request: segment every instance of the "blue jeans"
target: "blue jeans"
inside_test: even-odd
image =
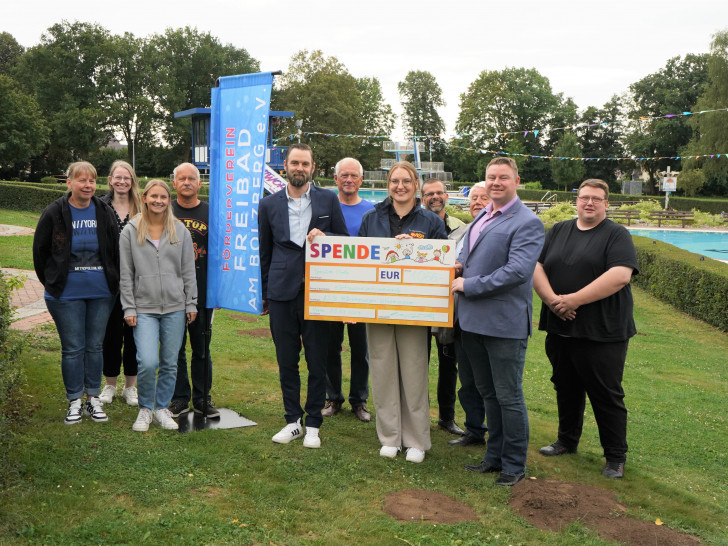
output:
[[[94,396],[100,393],[103,364],[103,343],[106,323],[114,302],[113,296],[107,298],[64,300],[46,299],[45,303],[54,321],[60,338],[62,349],[61,367],[67,400],[74,400],[82,397],[84,393]]]
[[[186,315],[185,310],[162,314],[138,314],[137,319],[137,325],[134,329],[134,336],[137,349],[138,370],[137,383],[139,407],[151,409],[164,409],[169,406],[175,387],[177,368],[177,357],[182,341],[185,327]]]
[[[527,339],[510,339],[494,337],[462,331],[461,341],[470,363],[475,384],[485,403],[485,409],[489,434],[484,461],[492,466],[501,468],[504,473],[511,475],[520,475],[525,473],[529,435],[528,415],[522,388],[522,381],[527,343]]]

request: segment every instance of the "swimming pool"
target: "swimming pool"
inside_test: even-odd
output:
[[[381,202],[387,196],[387,190],[383,189],[360,188],[358,193],[362,198],[375,203]],[[469,202],[468,198],[464,197],[455,196],[449,192],[449,204],[468,204]],[[327,188],[337,193],[338,193],[338,188]]]
[[[728,231],[718,232],[671,230],[660,230],[630,229],[631,234],[662,241],[697,254],[702,255],[723,261],[728,261]]]

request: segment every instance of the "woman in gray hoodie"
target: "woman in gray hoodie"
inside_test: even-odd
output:
[[[183,338],[185,323],[194,321],[197,314],[197,292],[193,245],[188,229],[174,217],[171,208],[171,196],[169,188],[163,180],[150,180],[142,193],[142,210],[123,230],[120,240],[121,268],[121,302],[126,323],[133,328],[139,364],[137,381],[139,414],[132,428],[136,431],[147,431],[152,420],[164,429],[177,429],[178,425],[172,418],[168,408],[175,386],[178,354]]]

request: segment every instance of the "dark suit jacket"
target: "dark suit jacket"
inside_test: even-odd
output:
[[[290,241],[290,233],[287,196],[284,189],[262,199],[259,205],[258,218],[262,284],[262,296],[263,300],[288,301],[295,299],[303,283],[305,268],[305,246],[301,247]],[[311,185],[312,218],[307,233],[316,228],[329,235],[348,236],[348,232],[338,198],[334,192]]]
[[[489,336],[513,339],[525,339],[530,335],[532,320],[532,287],[533,273],[544,242],[544,227],[542,221],[519,200],[504,214],[490,221],[480,235],[470,252],[470,229],[465,236],[463,248],[458,259],[463,264],[464,292],[458,299],[457,311],[460,327],[465,331]],[[486,211],[482,211],[472,226]]]

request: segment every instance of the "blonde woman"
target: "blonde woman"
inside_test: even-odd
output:
[[[428,389],[428,374],[427,327],[398,324],[372,324],[367,324],[367,335],[373,396],[376,412],[376,428],[381,445],[380,456],[394,458],[402,447],[406,448],[406,461],[420,464],[431,446]],[[419,176],[414,166],[410,162],[402,161],[394,164],[388,175],[388,197],[364,214],[359,232],[359,237],[393,237],[399,239],[423,238],[428,239],[447,239],[445,225],[438,215],[421,207],[417,195],[419,187]]]
[[[113,213],[107,205],[94,196],[96,188],[96,169],[89,162],[75,162],[70,165],[67,172],[68,194],[50,204],[43,212],[36,228],[33,243],[33,262],[38,278],[45,288],[45,302],[58,330],[62,348],[61,369],[69,406],[64,423],[70,425],[81,422],[84,412],[95,422],[104,422],[108,420],[99,397],[103,364],[103,330],[98,324],[106,324],[119,284],[119,232]],[[85,406],[81,405],[84,392],[87,397]]]
[[[106,384],[99,398],[105,404],[111,403],[117,392],[117,379],[123,365],[125,380],[121,396],[129,406],[138,406],[136,383],[137,369],[136,347],[132,328],[125,323],[119,296],[117,296],[106,327],[103,349],[104,364],[103,368]],[[136,173],[130,164],[122,160],[117,160],[111,166],[108,178],[109,192],[100,199],[112,208],[120,231],[141,211],[141,201]]]
[[[183,338],[185,323],[194,321],[197,315],[197,293],[193,245],[189,232],[183,224],[174,218],[171,208],[171,196],[169,188],[163,180],[150,180],[141,195],[141,213],[131,220],[122,233],[120,242],[121,260],[121,303],[126,323],[133,328],[139,366],[137,382],[139,414],[132,428],[136,431],[146,431],[152,421],[165,429],[176,430],[178,426],[168,409],[175,387],[177,367],[177,357]]]

